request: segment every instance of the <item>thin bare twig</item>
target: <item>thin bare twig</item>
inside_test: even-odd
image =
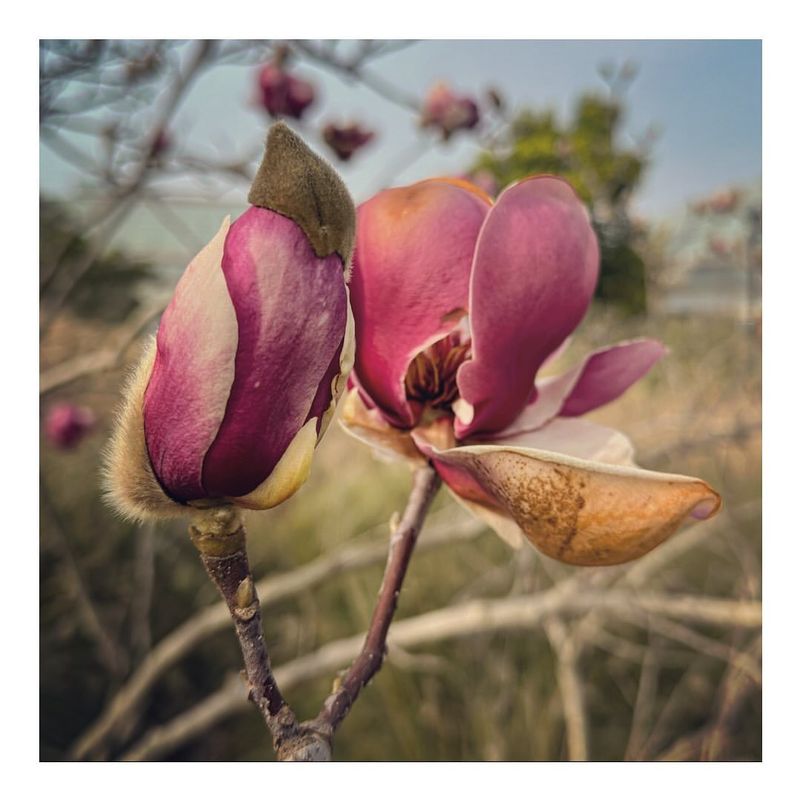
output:
[[[655,757],[658,761],[717,760],[724,759],[735,739],[733,728],[740,712],[750,695],[761,684],[752,679],[741,663],[732,663],[726,672],[717,697],[717,714],[709,723],[699,730],[677,740]],[[761,639],[759,635],[754,641],[746,653],[747,657],[756,660],[761,656]]]
[[[130,196],[122,200],[110,200],[98,211],[97,218],[101,227],[99,231],[90,241],[87,249],[80,259],[75,262],[68,274],[63,274],[60,267],[64,259],[51,271],[43,288],[44,293],[40,326],[40,333],[45,334],[74,289],[109,245],[122,224],[133,208],[133,201]]]
[[[623,760],[637,760],[642,752],[642,748],[646,738],[645,733],[646,726],[650,724],[658,686],[658,678],[662,661],[660,657],[658,646],[652,645],[646,648],[642,661],[636,699],[634,706],[629,734]]]
[[[750,656],[745,652],[740,652],[729,646],[693,630],[672,620],[655,617],[650,622],[652,629],[661,635],[683,644],[698,652],[729,663],[737,668],[759,686],[761,682],[761,669],[758,661]]]
[[[81,378],[116,368],[121,364],[128,348],[140,335],[156,317],[162,313],[167,304],[167,300],[159,300],[151,305],[145,306],[133,314],[128,322],[117,331],[113,345],[69,359],[46,370],[40,377],[40,395],[44,395],[68,385]]]
[[[156,645],[107,706],[103,713],[82,735],[72,748],[71,757],[77,760],[106,757],[110,749],[124,742],[136,723],[137,713],[148,693],[164,673],[203,641],[229,625],[229,614],[225,603],[221,602],[198,612],[174,630]],[[385,558],[386,546],[384,541],[362,545],[352,545],[322,556],[301,567],[287,573],[266,577],[255,584],[262,609],[307,592],[338,575],[377,564]],[[484,530],[484,525],[469,517],[462,526],[454,528],[448,525],[439,530],[428,530],[417,548],[422,551],[473,539]]]
[[[536,595],[492,600],[472,601],[398,621],[391,627],[388,638],[390,648],[395,644],[405,648],[493,632],[538,629],[545,618],[558,614],[584,613],[593,606],[614,614],[641,601],[642,596],[630,591],[587,591],[582,580],[568,579],[550,589]],[[164,726],[152,729],[122,757],[126,760],[144,760],[157,758],[196,737],[229,716],[247,709],[246,692],[228,680],[222,688]],[[689,614],[694,621],[723,625],[760,626],[761,605],[756,602],[740,603],[736,601],[682,595],[650,594],[645,604],[651,610],[657,607],[671,616],[684,617]],[[332,642],[275,670],[276,680],[287,690],[305,681],[320,677],[347,664],[362,648],[363,634]]]
[[[150,651],[152,642],[151,637],[150,615],[155,573],[155,523],[149,522],[137,533],[133,580],[133,589],[131,593],[130,616],[130,645],[133,659],[136,663]]]
[[[221,594],[228,608],[242,652],[250,699],[259,711],[272,736],[275,749],[280,754],[283,742],[287,739],[293,741],[301,738],[295,715],[284,698],[274,677],[264,638],[260,604],[253,580],[246,551],[244,528],[239,510],[231,505],[211,509],[197,515],[189,529],[192,541],[210,578]]]
[[[413,551],[426,514],[441,484],[441,480],[433,467],[427,465],[415,470],[412,489],[407,506],[392,536],[384,575],[371,621],[362,650],[338,686],[328,697],[316,721],[321,725],[329,727],[332,735],[344,719],[361,691],[380,669],[385,656],[387,635],[397,607],[397,602]]]
[[[442,481],[431,464],[415,469],[411,493],[398,527],[392,536],[384,577],[363,648],[338,687],[334,689],[316,718],[300,724],[282,694],[272,671],[262,632],[260,607],[245,549],[245,536],[238,512],[231,507],[216,509],[198,518],[190,529],[191,536],[209,575],[224,598],[232,617],[243,655],[250,698],[259,710],[272,736],[278,761],[329,761],[332,754],[332,737],[362,689],[381,667],[385,655],[387,634],[396,610],[398,598],[416,541],[428,510]]]
[[[123,677],[127,669],[127,658],[113,637],[107,630],[96,609],[88,591],[66,535],[57,509],[43,480],[40,480],[41,498],[50,515],[51,523],[49,530],[51,541],[60,559],[75,597],[78,613],[86,633],[95,643],[98,660],[117,681]]]
[[[570,635],[562,619],[554,617],[545,621],[544,628],[557,660],[557,680],[562,701],[567,743],[567,754],[570,761],[589,761],[589,739],[583,686],[578,666],[582,646]]]
[[[146,180],[158,140],[178,107],[187,90],[207,60],[213,48],[213,41],[203,40],[197,42],[188,58],[185,69],[176,73],[175,79],[160,97],[160,107],[143,142],[139,160],[130,178],[125,185],[114,191],[108,199],[107,205],[113,215],[102,235],[96,238],[82,260],[74,266],[70,274],[57,288],[46,304],[48,314],[42,318],[41,331],[46,331],[53,320],[109,241],[118,227],[133,207],[135,196]],[[48,277],[48,282],[55,280],[55,272]]]
[[[363,64],[365,60],[344,61],[329,52],[323,52],[307,41],[295,40],[291,45],[296,49],[306,55],[309,59],[332,69],[347,79],[359,82],[386,100],[418,114],[420,110],[420,104],[416,97],[412,96],[393,84],[385,80],[375,73],[365,70]]]

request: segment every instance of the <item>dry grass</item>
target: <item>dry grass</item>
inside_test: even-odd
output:
[[[396,653],[361,697],[336,741],[337,759],[526,760],[569,757],[561,693],[565,672],[553,654],[580,631],[579,648],[571,654],[585,702],[586,742],[591,759],[673,758],[760,759],[760,687],[733,653],[748,653],[750,667],[761,658],[755,632],[594,619],[583,614],[566,618],[560,628],[488,634],[428,646],[414,653]],[[727,511],[712,533],[648,578],[646,588],[742,599],[760,597],[760,342],[732,319],[656,318],[624,323],[598,312],[583,327],[563,361],[569,364],[592,346],[636,335],[656,335],[670,346],[672,355],[621,400],[593,415],[597,421],[624,429],[636,443],[643,466],[703,477],[722,492]],[[106,434],[121,371],[78,381],[58,394],[94,405],[105,426],[73,454],[59,454],[43,445],[42,586],[42,759],[62,759],[141,656],[131,639],[141,640],[140,598],[147,548],[136,547],[141,533],[115,519],[99,502],[96,457]],[[404,466],[379,462],[333,425],[307,485],[288,504],[249,519],[251,556],[257,576],[281,573],[346,543],[385,539],[389,516],[402,507],[411,478]],[[477,538],[416,555],[401,600],[399,618],[425,613],[461,600],[540,592],[573,572],[526,549],[514,553],[488,531]],[[340,576],[270,609],[264,622],[275,664],[287,663],[325,643],[365,629],[380,579],[379,565]],[[216,597],[179,525],[159,528],[154,541],[151,628],[154,642]],[[239,667],[235,640],[227,630],[207,640],[159,681],[127,743],[193,706],[221,685],[226,673]],[[271,758],[269,743],[257,714],[246,709],[185,743],[168,757],[186,760]],[[294,687],[288,694],[299,715],[312,715],[329,688],[332,675]],[[104,662],[96,631],[76,602],[83,591],[124,665],[116,675]],[[465,513],[443,494],[434,508],[438,520],[458,525]],[[61,330],[58,355],[45,350],[43,364],[55,363],[69,350]],[[71,344],[83,350],[90,336]]]

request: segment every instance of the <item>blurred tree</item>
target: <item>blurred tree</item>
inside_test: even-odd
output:
[[[646,311],[646,266],[636,250],[644,231],[631,217],[629,211],[630,198],[640,182],[647,164],[646,147],[627,148],[620,143],[620,130],[624,115],[624,106],[619,88],[633,77],[630,66],[625,64],[614,80],[608,80],[611,90],[608,97],[589,92],[578,99],[572,118],[565,123],[560,122],[552,110],[539,111],[522,110],[474,164],[473,173],[492,174],[501,187],[530,174],[549,173],[565,177],[588,205],[601,247],[601,273],[596,293],[598,298],[616,304],[629,315]]]
[[[142,260],[134,259],[116,249],[95,257],[91,252],[91,239],[82,233],[80,227],[70,215],[67,206],[59,201],[41,198],[40,203],[40,276],[43,284],[52,276],[67,286],[65,293],[66,308],[81,317],[98,319],[110,323],[120,323],[141,304],[136,291],[144,282],[154,279],[157,274],[154,266]],[[75,286],[70,286],[72,277],[86,258],[90,259],[89,265]]]

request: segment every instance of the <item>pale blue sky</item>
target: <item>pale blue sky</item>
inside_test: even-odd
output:
[[[639,66],[639,74],[627,93],[629,114],[625,124],[625,136],[638,137],[652,124],[662,131],[653,150],[654,162],[638,195],[636,209],[656,217],[679,211],[686,201],[733,182],[750,183],[761,176],[761,43],[757,41],[451,41],[421,41],[374,61],[372,70],[419,98],[437,79],[445,79],[460,91],[479,95],[490,86],[500,86],[512,108],[552,106],[565,115],[583,89],[604,89],[596,69],[601,62],[631,60]],[[434,174],[461,172],[469,166],[478,148],[468,136],[458,136],[448,144],[432,144],[423,157],[403,168],[419,135],[413,115],[360,86],[348,84],[335,75],[305,63],[297,64],[296,72],[318,83],[321,98],[304,121],[313,125],[332,118],[361,120],[379,133],[379,140],[340,170],[359,201],[387,183],[405,183]],[[254,83],[253,68],[219,67],[208,71],[199,79],[177,113],[173,127],[179,147],[249,152],[263,138],[267,115],[250,104]],[[42,157],[42,188],[63,193],[72,191],[80,182],[77,175],[45,152]]]

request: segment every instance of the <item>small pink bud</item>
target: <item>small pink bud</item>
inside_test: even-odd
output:
[[[169,150],[172,146],[172,137],[163,129],[161,129],[152,144],[151,153],[153,157],[159,157]]]
[[[441,82],[435,85],[428,94],[423,105],[421,123],[423,127],[437,128],[445,140],[458,130],[465,130],[474,128],[479,122],[480,116],[477,104],[469,97],[456,95],[446,83]]]
[[[45,423],[45,433],[50,443],[59,449],[65,450],[74,449],[94,426],[95,422],[95,416],[89,408],[68,403],[60,403],[51,407],[47,415]]]
[[[734,189],[727,189],[715,193],[708,201],[709,208],[713,213],[722,214],[729,213],[735,211],[740,202],[740,192]]]
[[[315,91],[312,84],[304,80],[294,77],[283,68],[283,59],[279,59],[264,66],[259,75],[259,85],[261,96],[261,103],[267,112],[273,116],[285,116],[300,119],[308,106],[312,104],[315,98]]]
[[[328,145],[343,162],[349,160],[355,152],[370,142],[375,136],[374,132],[362,129],[358,123],[353,123],[349,125],[338,125],[330,123],[323,128],[323,138]]]
[[[709,238],[708,243],[709,248],[712,254],[720,258],[726,258],[733,254],[733,246],[731,242],[718,236],[713,236]]]

